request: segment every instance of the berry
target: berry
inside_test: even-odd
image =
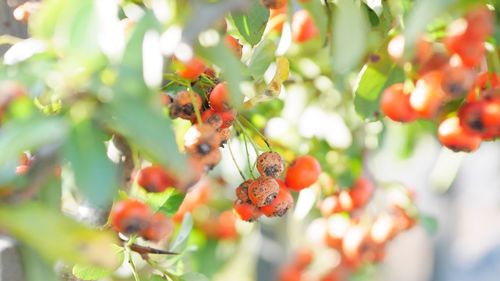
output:
[[[284,169],[284,162],[281,156],[276,152],[265,152],[258,156],[257,161],[256,159],[257,165],[257,169],[262,176],[277,178],[280,176]]]
[[[177,60],[173,60],[178,64],[177,74],[183,78],[190,80],[197,80],[201,74],[205,71],[206,67],[204,63],[201,59],[197,58],[193,58],[189,61],[184,63]]]
[[[173,102],[170,106],[170,115],[173,119],[178,117],[187,120],[194,121],[196,118],[196,114],[195,107],[200,111],[202,106],[202,101],[200,96],[194,92],[186,91],[178,92],[174,98]],[[192,103],[194,99],[194,104]]]
[[[219,146],[223,147],[227,142],[229,140],[231,136],[231,132],[230,128],[221,128],[218,132],[218,136],[220,140],[220,142]]]
[[[235,217],[232,212],[228,211],[224,211],[219,215],[217,223],[218,223],[217,228],[217,238],[219,239],[226,240],[233,239],[237,237],[237,231],[235,225],[236,221]]]
[[[217,112],[210,109],[206,110],[202,113],[201,118],[204,124],[207,124],[211,126],[216,129],[220,128],[222,126],[223,122],[221,115]]]
[[[438,137],[441,143],[445,146],[454,151],[461,151],[470,152],[475,150],[479,148],[481,141],[481,137],[476,135],[468,134],[461,125],[458,117],[450,117],[442,122],[439,126],[438,131]]]
[[[307,10],[300,10],[295,12],[293,16],[292,23],[292,38],[295,42],[302,43],[317,37],[319,36],[319,30],[316,26],[315,23],[309,14]]]
[[[467,91],[471,87],[473,83],[474,75],[472,71],[462,66],[457,66],[453,67],[449,66],[443,70],[443,78],[441,82],[441,87],[446,94],[447,98],[452,99],[463,98]]]
[[[217,85],[216,85],[211,92],[209,98],[209,104],[212,109],[217,112],[222,112],[227,111],[231,109],[230,104],[230,98],[228,90],[227,85],[226,83],[221,83]]]
[[[139,233],[143,231],[148,227],[149,221],[151,214],[149,207],[143,203],[132,199],[128,199],[116,203],[110,214],[111,225],[115,231],[127,234]]]
[[[483,135],[486,131],[486,127],[482,119],[482,115],[487,103],[486,101],[480,100],[481,101],[470,102],[465,104],[460,108],[458,113],[461,126],[466,133],[476,135]]]
[[[301,249],[296,252],[295,257],[293,263],[297,268],[304,269],[311,264],[314,258],[313,251],[309,249],[305,248]]]
[[[163,168],[159,166],[154,165],[141,169],[137,176],[137,181],[138,185],[145,189],[146,191],[151,192],[163,192],[166,188],[176,186],[177,182],[176,178]]]
[[[483,91],[500,86],[500,78],[496,73],[488,72],[483,72],[479,74],[478,74],[472,87],[467,96],[467,101],[473,101],[481,98],[483,95],[482,96]]]
[[[281,9],[281,8],[286,6],[288,1],[289,0],[260,0],[260,3],[264,6],[270,9]]]
[[[417,82],[414,90],[410,96],[410,104],[413,109],[418,113],[418,115],[424,118],[433,118],[436,114],[442,105],[444,98],[445,94],[441,88],[442,76],[442,71],[431,71],[426,74],[420,78]]]
[[[349,191],[350,198],[351,198],[353,206],[353,208],[359,208],[365,206],[369,201],[373,195],[375,189],[372,183],[366,179],[362,178],[359,178],[354,184]]]
[[[212,126],[205,124],[196,124],[191,127],[186,133],[184,137],[184,142],[186,151],[196,158],[201,158],[210,154],[214,150],[218,150],[220,142],[217,132]]]
[[[229,35],[225,35],[224,40],[227,47],[234,53],[236,57],[241,58],[242,52],[242,46],[238,41],[238,40],[233,37]]]
[[[285,177],[285,182],[288,187],[296,191],[299,191],[304,188],[308,187],[313,184],[317,181],[321,172],[321,167],[318,161],[314,157],[307,155],[301,156],[295,159],[288,168]]]
[[[139,234],[146,239],[152,241],[159,241],[168,237],[172,233],[173,227],[171,222],[164,214],[160,213],[156,213],[149,218],[148,224],[146,228]]]
[[[258,207],[262,207],[271,204],[278,194],[280,188],[278,182],[274,178],[261,176],[255,180],[249,185],[248,189],[248,193],[250,200]]]
[[[240,200],[236,200],[233,206],[234,213],[235,213],[238,218],[244,221],[246,221],[251,222],[256,220],[262,215],[258,207],[250,203],[244,202]]]
[[[342,244],[342,240],[351,225],[351,220],[349,217],[342,214],[336,214],[331,216],[327,219],[326,226],[326,230],[324,240],[325,244],[330,247],[336,249],[341,249]]]
[[[238,199],[243,201],[244,202],[249,202],[250,200],[249,196],[248,195],[248,189],[250,185],[253,181],[254,180],[250,179],[242,183],[236,188],[235,192]]]
[[[417,113],[413,109],[410,104],[410,95],[405,94],[404,89],[404,84],[400,83],[392,85],[383,92],[380,104],[381,104],[381,109],[386,116],[395,121],[400,122],[411,122],[417,118]]]
[[[395,219],[391,216],[387,214],[383,214],[378,216],[375,220],[373,224],[370,229],[370,236],[371,240],[378,244],[382,244],[387,242],[395,237],[397,233],[397,228]]]
[[[199,160],[204,166],[206,171],[212,170],[221,160],[221,153],[219,149],[213,149],[211,152],[206,155],[202,156]],[[197,155],[199,154],[194,154]]]
[[[276,216],[280,217],[285,215],[289,209],[293,208],[294,203],[293,198],[290,192],[285,188],[280,188],[278,194],[274,200],[268,205],[261,207],[260,209],[265,216],[272,217]]]

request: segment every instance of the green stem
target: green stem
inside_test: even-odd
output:
[[[141,281],[135,266],[132,259],[132,252],[128,246],[126,248],[128,253],[128,262],[131,268],[132,273],[135,281]],[[126,244],[128,245],[128,243]]]
[[[495,45],[488,42],[486,47],[487,53],[487,57],[486,55],[487,60],[487,64],[488,72],[495,73],[500,73],[500,60],[497,53],[497,49]]]
[[[243,136],[244,141],[246,156],[247,160],[247,164],[249,168],[250,174],[253,179],[255,179],[254,170],[253,171],[253,166],[250,161],[250,159],[248,147],[248,142],[247,137],[244,133]]]
[[[243,116],[242,115],[238,115],[238,118],[241,123],[246,123],[244,124],[250,128],[250,129],[254,130],[256,134],[260,136],[270,151],[273,151],[267,138],[247,119]]]
[[[246,176],[245,178],[244,174],[240,168],[236,160],[232,150],[230,141],[228,139],[228,141],[227,145],[233,162],[238,171],[240,175],[243,179],[243,181],[246,181]]]
[[[191,102],[193,106],[193,110],[194,109],[198,125],[199,124],[203,124],[203,122],[201,118],[201,114],[199,109],[197,105],[196,106],[196,101],[194,97],[191,94],[190,96]],[[188,85],[187,87],[190,92],[198,94],[192,89],[191,85]]]
[[[242,133],[246,136],[253,148],[257,157],[260,155],[259,151],[258,146],[251,137],[245,129],[245,128],[242,124],[237,118],[235,121],[235,123],[240,129]]]

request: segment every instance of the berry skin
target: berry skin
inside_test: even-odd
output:
[[[218,129],[222,126],[223,122],[221,115],[217,112],[214,111],[210,109],[207,109],[209,110],[205,110],[201,115],[201,118],[204,124],[207,124],[211,126],[216,129]]]
[[[220,142],[219,146],[222,147],[225,145],[230,138],[231,136],[231,132],[230,128],[221,128],[218,132],[218,137],[219,135]]]
[[[274,178],[266,177],[261,176],[255,180],[249,185],[248,189],[248,193],[249,197],[253,204],[260,208],[261,207],[271,204],[278,194],[280,188],[278,182]]]
[[[252,222],[258,219],[262,214],[259,209],[259,208],[254,205],[250,203],[244,202],[240,200],[236,200],[233,206],[233,210],[237,217],[243,221]]]
[[[431,71],[426,74],[420,78],[417,82],[414,90],[410,96],[410,103],[411,107],[415,110],[420,117],[427,118],[432,118],[436,115],[442,104],[444,99],[445,95],[441,87],[442,77],[442,71]]]
[[[213,149],[211,152],[206,155],[202,156],[199,160],[204,166],[206,171],[212,170],[221,160],[221,153],[219,149]]]
[[[451,67],[446,67],[443,71],[443,78],[441,84],[441,86],[446,95],[447,99],[456,99],[464,97],[468,89],[472,86],[474,78],[474,73],[470,70],[462,66],[457,66],[453,67],[449,66]]]
[[[392,85],[383,92],[380,104],[381,104],[381,109],[386,116],[395,121],[400,122],[410,122],[415,120],[418,116],[416,112],[413,109],[410,104],[410,95],[404,94],[404,84],[400,83]]]
[[[481,135],[486,133],[486,127],[482,119],[482,116],[487,104],[487,102],[483,100],[471,102],[465,104],[460,108],[458,113],[461,126],[466,133],[474,135]]]
[[[149,207],[143,203],[132,199],[129,199],[116,203],[110,214],[111,225],[115,231],[127,234],[139,233],[143,231],[148,227],[149,221],[151,214]]]
[[[441,143],[445,146],[454,151],[461,151],[470,152],[475,150],[479,148],[481,141],[481,137],[479,136],[466,133],[464,129],[461,125],[458,117],[450,117],[442,122],[439,126],[438,131],[438,137]]]
[[[476,77],[474,84],[471,88],[467,96],[467,101],[471,102],[479,99],[483,97],[482,93],[486,90],[500,86],[500,78],[496,73],[488,72],[483,72],[479,74]]]
[[[177,74],[183,78],[190,80],[197,80],[201,74],[205,71],[206,67],[202,60],[197,58],[193,58],[188,62],[184,63],[177,60],[174,61],[180,66],[177,70]]]
[[[280,217],[285,215],[289,209],[293,208],[294,203],[293,198],[290,192],[285,188],[280,188],[277,197],[268,205],[264,206],[260,208],[263,214],[269,217],[276,217],[274,216]]]
[[[234,53],[236,57],[241,58],[242,52],[242,46],[238,41],[238,40],[233,37],[229,35],[226,35],[224,38],[225,43],[228,48]]]
[[[308,187],[313,184],[317,181],[321,172],[321,167],[318,161],[314,157],[307,155],[298,157],[292,162],[287,171],[285,177],[285,182],[288,187],[293,190],[298,191],[304,188]]]
[[[228,90],[227,85],[226,83],[221,83],[217,85],[216,85],[211,92],[209,98],[209,104],[212,109],[217,112],[222,112],[227,111],[231,109],[230,104],[230,98]]]
[[[195,107],[200,111],[202,106],[202,102],[201,98],[197,93],[187,91],[183,91],[176,94],[174,98],[173,102],[170,106],[170,115],[173,119],[178,117],[187,120],[194,121],[196,118],[196,114]],[[193,106],[193,100],[196,101]]]
[[[300,10],[295,12],[293,16],[292,23],[292,38],[295,42],[302,43],[310,40],[319,36],[319,30],[316,26],[313,20],[307,11],[308,10]]]
[[[164,191],[168,187],[176,186],[177,182],[176,178],[160,166],[153,165],[140,170],[137,176],[137,181],[138,185],[145,189],[146,191],[151,192],[160,192]]]
[[[354,208],[359,208],[365,206],[369,201],[373,195],[375,188],[371,182],[366,179],[362,178],[359,178],[354,184],[352,188],[349,190],[349,194],[352,201],[353,207]]]
[[[398,231],[395,219],[391,216],[387,214],[383,214],[376,217],[374,222],[370,229],[370,236],[371,240],[378,244],[383,244],[393,239],[397,235]]]
[[[236,117],[236,110],[231,110],[227,111],[221,112],[219,114],[221,117],[223,122],[220,128],[224,129],[227,128],[228,128],[233,124]]]
[[[244,202],[251,202],[249,197],[248,194],[248,189],[250,185],[253,181],[254,180],[250,179],[242,183],[236,188],[235,192],[238,199],[243,201]]]
[[[258,156],[257,161],[256,159],[257,165],[257,169],[259,173],[263,176],[278,178],[284,170],[284,162],[281,156],[276,152],[265,152]]]
[[[164,214],[160,213],[156,213],[150,217],[147,227],[139,234],[146,239],[152,241],[159,241],[164,239],[168,237],[172,232],[173,226],[170,220]]]
[[[220,142],[217,132],[213,127],[207,124],[196,124],[191,127],[186,133],[184,137],[184,142],[186,151],[196,158],[201,158],[210,154],[214,150],[218,150]]]
[[[260,2],[261,4],[269,9],[279,9],[287,5],[288,1],[289,0],[260,0]]]

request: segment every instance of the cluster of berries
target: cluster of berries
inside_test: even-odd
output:
[[[256,159],[256,166],[260,174],[259,178],[246,180],[236,188],[236,195],[237,199],[234,203],[234,211],[239,218],[245,221],[255,221],[263,214],[269,217],[282,216],[286,214],[289,209],[293,208],[294,202],[290,190],[299,191],[312,185],[317,181],[321,172],[321,168],[319,163],[313,156],[301,156],[295,159],[288,168],[286,172],[284,181],[278,178],[284,171],[284,162],[281,156],[276,152],[264,152]]]
[[[409,89],[408,84],[398,83],[387,88],[383,93],[381,99],[381,110],[386,116],[395,121],[402,122],[411,122],[419,118],[435,120],[438,122],[438,138],[443,145],[455,151],[474,151],[479,147],[482,140],[492,140],[500,137],[500,93],[498,76],[494,73],[480,71],[484,66],[486,48],[485,41],[494,31],[494,14],[485,6],[478,6],[471,10],[462,18],[453,22],[449,25],[447,35],[439,42],[432,43],[422,37],[416,44],[415,65],[420,66],[416,74],[417,78],[413,90]],[[388,46],[388,53],[396,63],[403,63],[404,38],[400,35],[392,39]],[[440,52],[436,50],[439,45],[444,45],[446,52]]]
[[[139,201],[132,199],[127,199],[116,203],[112,209],[110,215],[110,223],[114,230],[126,235],[138,235],[147,240],[154,241],[159,241],[168,237],[172,232],[173,226],[169,218],[166,217],[163,213],[159,212],[153,213],[149,206]]]
[[[291,24],[292,40],[297,43],[303,43],[319,37],[320,32],[313,19],[307,10],[303,9],[294,12],[292,18]],[[273,32],[280,33],[282,32],[283,26],[287,19],[288,0],[260,0],[261,4],[270,9],[270,15],[267,23],[266,30]],[[300,2],[306,2],[305,0]]]
[[[384,258],[386,245],[400,233],[413,227],[416,222],[416,208],[413,202],[413,194],[401,186],[395,186],[388,189],[384,197],[388,207],[376,215],[372,216],[363,211],[363,207],[370,201],[374,192],[374,185],[365,179],[360,179],[351,187],[351,192],[345,191],[339,192],[357,199],[347,200],[353,203],[347,204],[347,210],[341,210],[335,202],[332,196],[326,197],[319,205],[323,217],[315,220],[310,224],[307,235],[314,244],[321,240],[318,251],[324,250],[323,245],[340,253],[341,262],[335,267],[327,270],[320,280],[348,280],[350,274],[365,264],[370,263],[378,263]],[[304,260],[304,250],[299,251],[294,261],[283,266],[280,272],[280,281],[307,280],[307,267],[314,260],[314,251],[308,248],[308,263],[298,263],[297,260]],[[334,196],[339,196],[337,192]]]

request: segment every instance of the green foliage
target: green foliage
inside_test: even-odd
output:
[[[251,3],[251,8],[246,12],[240,12],[232,13],[231,16],[233,22],[237,30],[241,36],[246,42],[252,46],[255,46],[261,40],[269,15],[269,10],[261,5],[260,6],[259,0],[249,0]]]
[[[169,216],[171,216],[175,214],[184,199],[185,195],[184,193],[181,193],[174,188],[170,188],[160,193],[149,193],[145,196],[147,197],[146,201],[149,206],[155,211],[160,211],[164,213]]]

